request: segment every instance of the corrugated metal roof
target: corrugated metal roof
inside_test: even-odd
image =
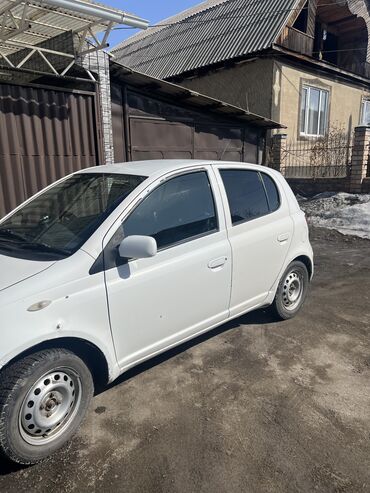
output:
[[[142,72],[163,79],[223,61],[243,56],[266,49],[271,47],[280,32],[292,10],[300,2],[298,0],[211,0],[179,14],[144,32],[127,39],[111,51],[118,61],[125,65]]]
[[[154,91],[157,96],[176,98],[180,101],[186,101],[186,105],[200,109],[207,109],[217,114],[226,118],[230,118],[247,123],[251,123],[257,126],[271,129],[274,128],[287,128],[279,123],[241,108],[208,96],[199,93],[175,84],[135,71],[116,62],[110,61],[110,68],[111,78],[124,82],[138,89],[148,90],[148,86]]]

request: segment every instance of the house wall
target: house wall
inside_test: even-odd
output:
[[[229,67],[224,67],[218,70],[209,72],[191,79],[185,79],[179,82],[179,84],[193,90],[240,107],[267,118],[272,118],[271,112],[272,100],[273,71],[274,67],[273,60],[265,58],[259,58]]]
[[[306,69],[301,66],[295,67],[279,61],[275,61],[274,74],[273,100],[278,103],[273,105],[272,116],[273,119],[286,123],[288,127],[286,131],[289,140],[295,141],[302,139],[299,132],[300,126],[300,96],[302,83],[306,83],[326,89],[330,92],[329,107],[329,128],[343,128],[348,135],[352,134],[354,128],[360,124],[361,114],[361,106],[364,97],[370,97],[370,88],[361,87],[351,83],[336,79],[333,75],[322,75]]]
[[[363,99],[370,97],[370,88],[364,85],[349,82],[333,74],[324,75],[317,70],[305,67],[301,64],[296,66],[276,56],[271,58],[263,58],[209,72],[190,79],[185,79],[178,83],[186,87],[218,99],[223,100],[279,122],[287,126],[288,140],[296,140],[301,138],[299,134],[299,118],[301,83],[307,83],[330,90],[329,117],[329,128],[334,126],[345,129],[350,134],[356,126],[360,124],[361,114],[361,106]]]

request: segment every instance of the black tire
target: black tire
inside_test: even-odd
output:
[[[293,261],[287,268],[280,280],[272,307],[274,314],[281,320],[286,320],[294,317],[301,308],[306,298],[309,284],[309,276],[306,265],[299,261]],[[299,294],[299,296],[295,302],[290,304],[290,292],[289,288],[295,283],[302,288]]]
[[[5,368],[0,374],[0,454],[17,463],[24,465],[35,464],[42,461],[63,446],[76,432],[85,416],[94,392],[94,387],[91,373],[83,361],[73,353],[64,349],[48,349],[27,356]],[[41,423],[55,424],[50,430],[38,429]],[[30,414],[25,414],[28,408],[30,408]]]

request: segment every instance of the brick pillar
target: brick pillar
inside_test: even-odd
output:
[[[362,189],[362,183],[367,173],[367,168],[369,160],[370,134],[370,126],[360,126],[355,128],[354,141],[352,153],[351,163],[350,186],[350,193],[361,193]]]
[[[286,159],[287,139],[287,134],[276,134],[272,136],[273,145],[272,146],[272,167],[279,171],[284,168],[284,164]]]
[[[103,158],[104,162],[101,164],[110,164],[114,163],[113,133],[112,130],[112,114],[111,103],[110,82],[109,59],[109,54],[102,50],[83,56],[82,63],[85,68],[98,75],[98,88],[100,99],[100,107],[99,105],[103,145],[103,149],[104,153]]]

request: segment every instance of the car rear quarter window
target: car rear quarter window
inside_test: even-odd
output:
[[[231,214],[232,224],[235,225],[239,223],[252,220],[267,214],[270,212],[269,206],[263,182],[259,172],[250,170],[222,169],[220,172],[225,188],[229,204]]]
[[[264,173],[261,173],[261,177],[262,177],[265,188],[267,194],[270,211],[271,212],[273,212],[277,210],[280,206],[280,198],[277,186],[272,178],[268,175]]]

